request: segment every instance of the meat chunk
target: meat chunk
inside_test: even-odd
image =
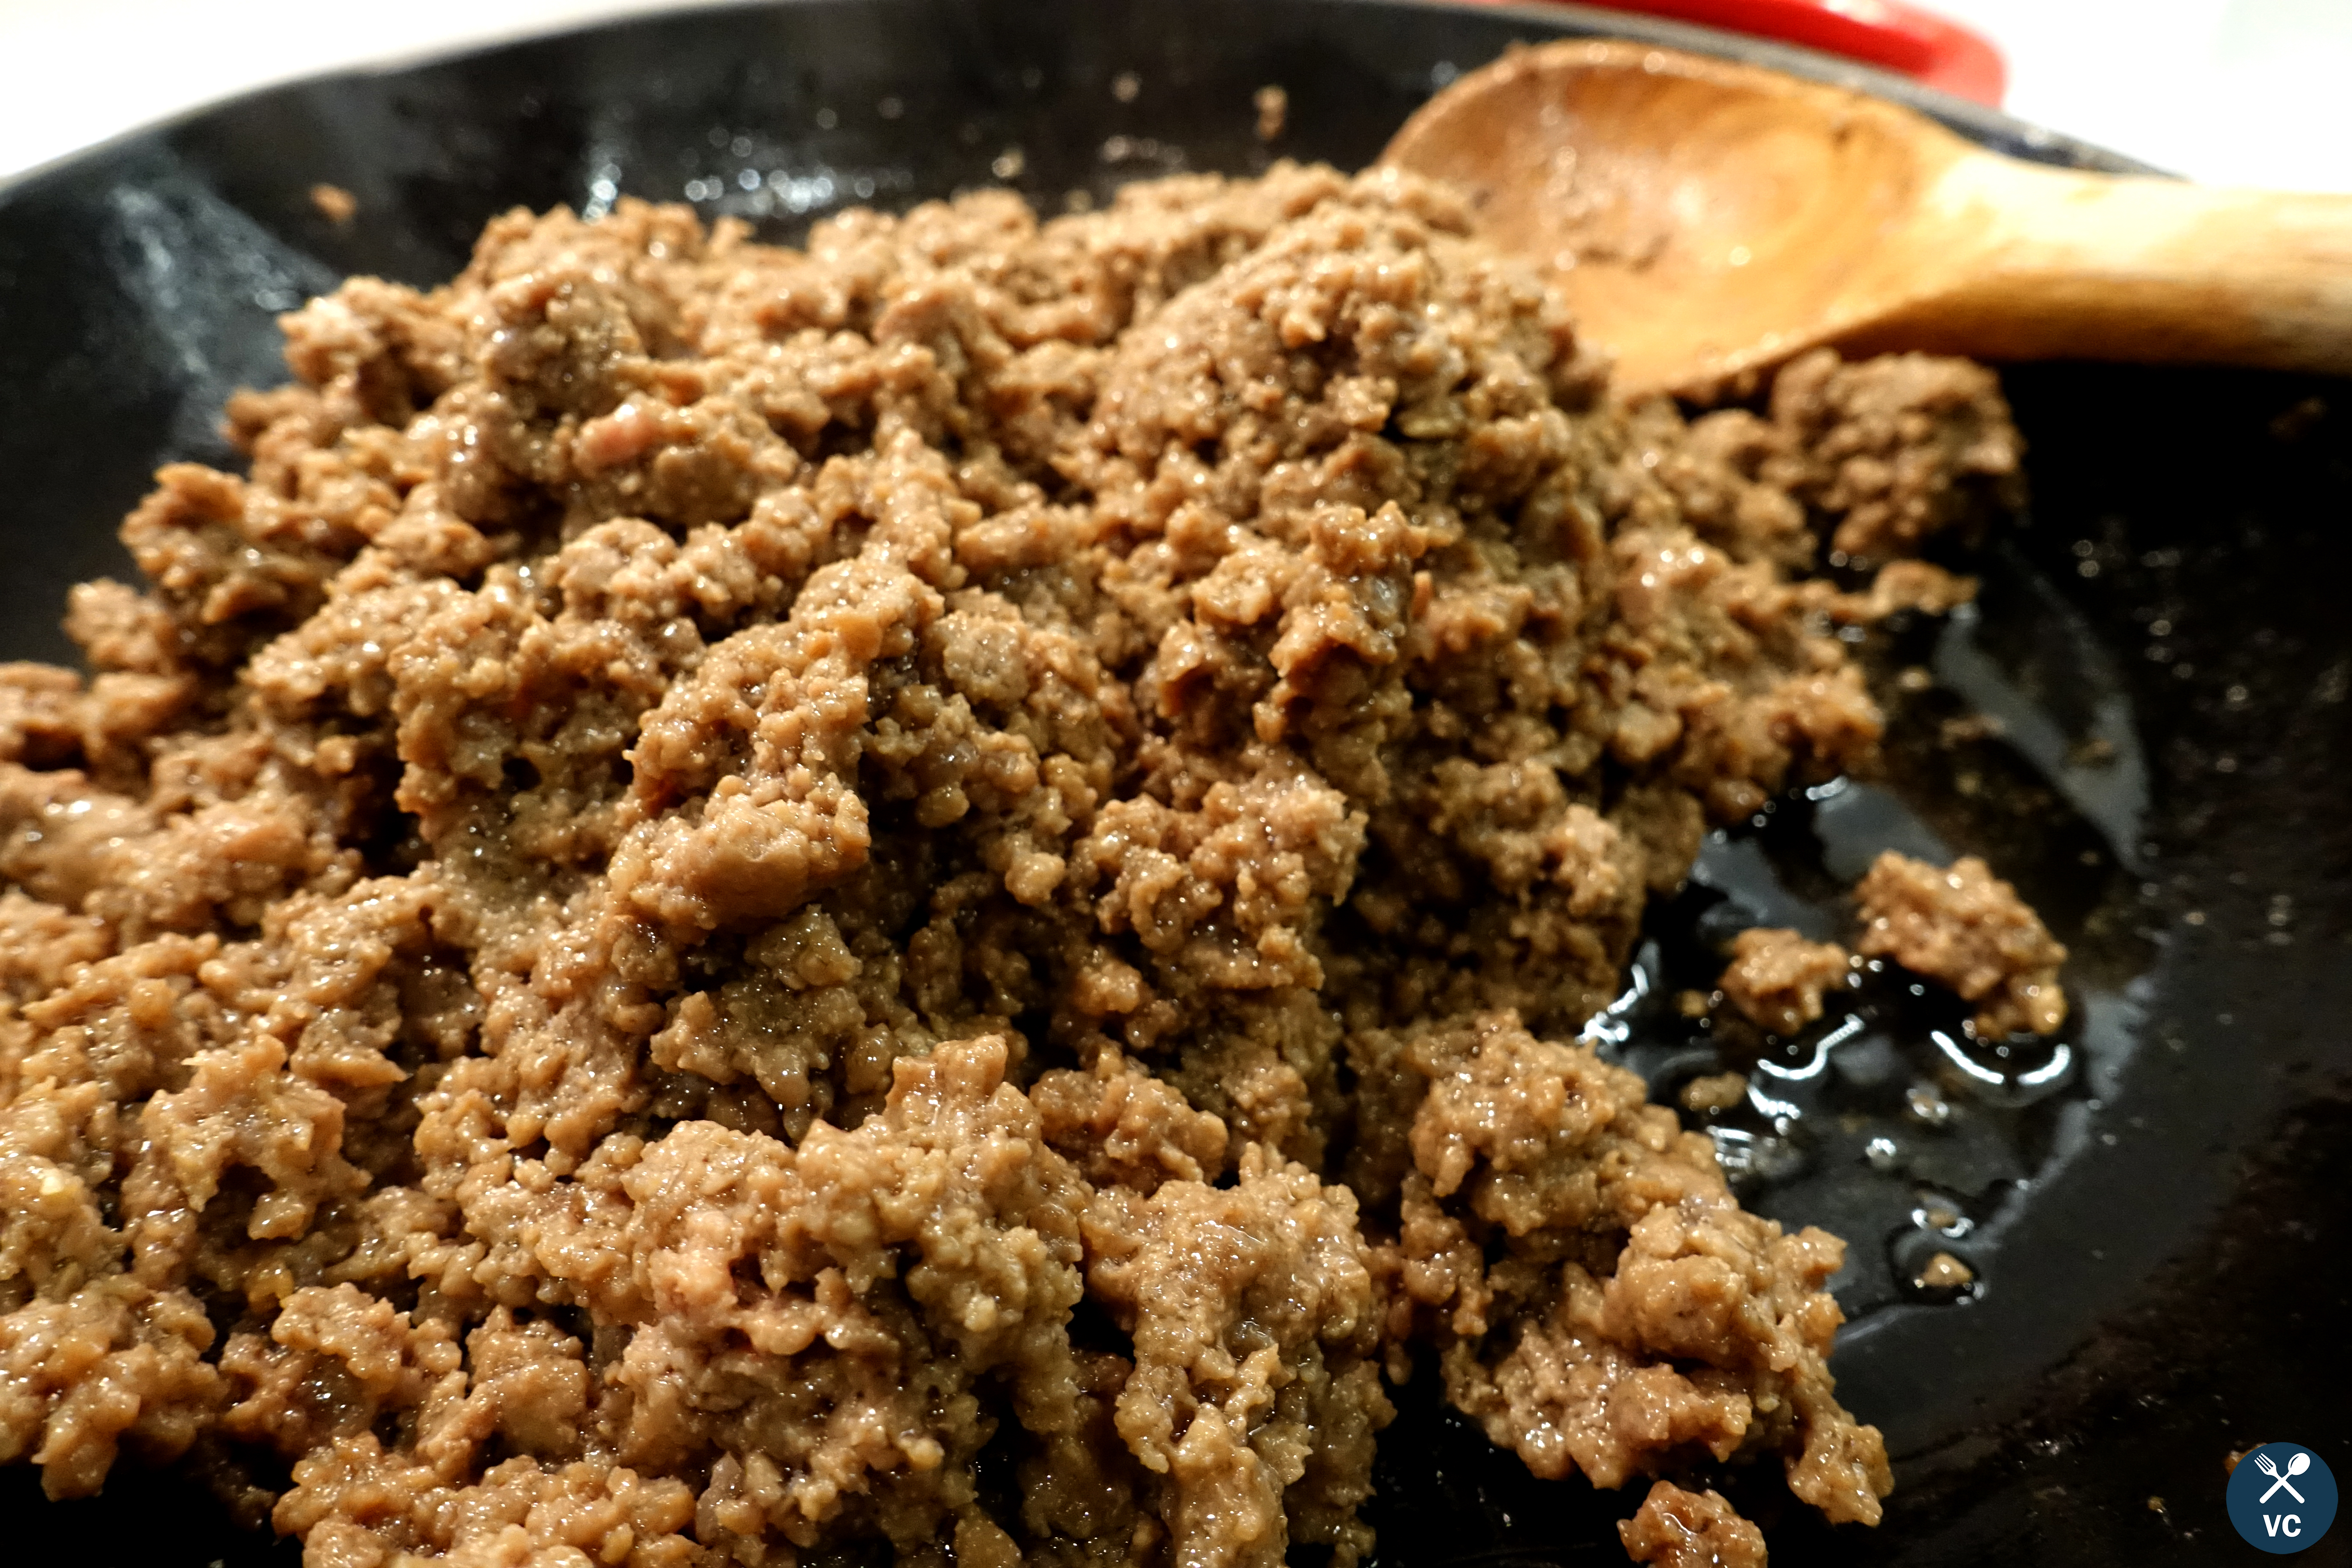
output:
[[[1941,984],[1977,1006],[1972,1024],[1979,1036],[1993,1039],[2022,1029],[2047,1036],[2058,1029],[2068,1010],[2058,975],[2067,954],[2028,905],[1979,858],[1964,857],[1942,869],[1890,851],[1880,856],[1854,891],[1864,927],[1856,945],[1864,955],[1891,958],[1905,968]]]
[[[1640,1079],[1580,1047],[1538,1040],[1506,1014],[1453,1026],[1356,1037],[1349,1050],[1367,1091],[1353,1183],[1369,1193],[1396,1193],[1401,1235],[1388,1263],[1398,1279],[1397,1314],[1439,1344],[1448,1398],[1543,1477],[1579,1472],[1605,1488],[1697,1458],[1779,1454],[1796,1494],[1834,1520],[1876,1521],[1891,1480],[1880,1435],[1838,1405],[1825,1359],[1843,1313],[1822,1288],[1843,1259],[1843,1243],[1811,1228],[1790,1236],[1734,1203],[1705,1135],[1681,1131],[1671,1111],[1646,1104]]]
[[[1832,548],[1857,561],[1877,563],[1911,555],[1936,534],[1984,521],[1999,504],[2014,501],[2022,449],[1992,371],[1964,362],[1912,353],[1844,364],[1832,351],[1817,350],[1792,362],[1776,377],[1771,398],[1771,418],[1786,440],[1779,478],[1814,508],[1832,519]]]
[[[1789,1037],[1822,1016],[1824,994],[1849,982],[1853,973],[1848,952],[1837,943],[1807,942],[1799,932],[1783,928],[1756,928],[1739,932],[1732,942],[1732,959],[1717,984],[1725,995],[1749,1021],[1773,1033]]]
[[[1664,1480],[1655,1483],[1637,1513],[1617,1526],[1631,1560],[1662,1568],[1763,1568],[1768,1560],[1763,1538],[1757,1527],[1738,1515],[1720,1494],[1711,1489],[1695,1494]]]

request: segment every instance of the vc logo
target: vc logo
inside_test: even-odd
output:
[[[2242,1536],[2259,1550],[2280,1554],[2297,1552],[2315,1543],[2330,1528],[2337,1508],[2337,1488],[2329,1467],[2313,1452],[2291,1442],[2262,1445],[2245,1455],[2231,1473],[2226,1492],[2228,1515]]]

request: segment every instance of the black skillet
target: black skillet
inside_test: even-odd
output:
[[[1846,1401],[1886,1429],[1900,1483],[1879,1531],[1811,1524],[1767,1475],[1727,1481],[1787,1563],[2095,1564],[2252,1560],[2221,1510],[2227,1456],[2256,1441],[2297,1440],[2352,1475],[2352,1204],[2343,1174],[2352,1152],[2352,819],[2342,782],[2352,766],[2352,386],[2267,375],[2050,365],[2005,375],[2031,446],[2032,521],[1990,546],[1981,611],[1946,634],[1921,627],[1873,656],[1931,670],[1930,689],[1903,700],[1887,778],[1838,798],[1797,799],[1709,847],[1691,892],[1659,911],[1643,973],[1657,993],[1613,1025],[1618,1050],[1668,1090],[1712,1049],[1658,999],[1708,973],[1712,938],[1759,919],[1833,927],[1835,885],[1881,843],[1980,851],[2020,884],[2077,952],[2067,1062],[1937,1059],[1934,1015],[1893,1005],[1827,1053],[1814,1037],[1769,1053],[1754,1078],[1796,1117],[1783,1133],[1753,1104],[1722,1124],[1751,1201],[1784,1220],[1824,1222],[1855,1244],[1838,1291],[1854,1318],[1836,1363]],[[480,223],[501,209],[644,195],[747,213],[786,239],[819,213],[864,201],[891,208],[1002,177],[1048,207],[1166,169],[1257,170],[1277,154],[1360,166],[1434,88],[1519,39],[1601,31],[1726,53],[1867,86],[2018,156],[2116,169],[2123,161],[1899,81],[1792,50],[1602,13],[1327,0],[1206,0],[1151,8],[1087,0],[802,0],[633,21],[384,74],[350,74],[259,93],[121,141],[0,189],[1,654],[66,658],[56,621],[68,584],[125,567],[112,528],[162,460],[230,461],[213,423],[230,388],[281,379],[271,316],[354,271],[430,284],[458,268]],[[1436,1404],[1426,1375],[1402,1392],[1370,1510],[1383,1564],[1622,1562],[1611,1526],[1638,1497],[1536,1481]],[[47,1505],[29,1468],[0,1469],[9,1560],[146,1568],[296,1562],[293,1545],[235,1529],[192,1487],[123,1467],[101,1500]],[[1963,1256],[1980,1279],[1964,1300],[1934,1300],[1906,1282],[1936,1249]],[[1943,1083],[1953,1112],[1939,1127],[1906,1110],[1906,1089]],[[1262,142],[1252,95],[1286,89],[1286,129]],[[349,189],[358,215],[339,226],[308,199],[317,181]],[[2352,1563],[2352,1524],[2340,1524],[2305,1560]]]

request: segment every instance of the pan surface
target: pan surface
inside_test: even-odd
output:
[[[1759,1069],[1759,1098],[1718,1135],[1756,1207],[1847,1237],[1841,1395],[1887,1432],[1899,1487],[1875,1532],[1811,1525],[1768,1476],[1731,1479],[1783,1562],[2110,1563],[2217,1560],[2242,1551],[2221,1508],[2227,1456],[2261,1441],[2294,1440],[2352,1468],[2338,1391],[2352,1379],[2352,1205],[2340,1173],[2352,1151],[2352,826],[2344,779],[2352,763],[2352,384],[2257,374],[2049,365],[2004,375],[2030,446],[2032,515],[1982,555],[1983,601],[1947,629],[1919,628],[1888,653],[1933,679],[1900,708],[1885,778],[1785,801],[1752,827],[1711,841],[1689,891],[1659,912],[1614,1048],[1664,1088],[1698,1068],[1667,993],[1709,977],[1708,937],[1755,922],[1835,927],[1834,892],[1877,847],[1985,853],[2073,947],[2076,1019],[2049,1060],[1992,1065],[1937,1055],[1930,1017],[1874,1013],[1831,1053],[1815,1038]],[[354,271],[429,285],[457,270],[484,219],[514,205],[601,209],[621,194],[692,202],[789,240],[826,210],[911,203],[1002,180],[1045,207],[1175,169],[1254,173],[1279,155],[1360,166],[1430,92],[1517,40],[1595,30],[1737,54],[1905,98],[1984,142],[2028,158],[2122,170],[2125,161],[1821,58],[1622,16],[1358,0],[1196,0],[1181,10],[1059,0],[800,0],[625,22],[443,62],[279,88],[123,140],[0,189],[1,657],[69,658],[57,623],[70,583],[129,570],[112,530],[163,460],[233,461],[214,426],[228,390],[282,381],[272,317]],[[1622,1563],[1612,1527],[1639,1497],[1537,1481],[1440,1405],[1428,1374],[1402,1390],[1370,1508],[1383,1564]],[[0,1469],[0,1505],[13,1541],[94,1567],[298,1562],[293,1544],[235,1530],[190,1486],[122,1467],[102,1499],[52,1506],[23,1466]],[[1925,1300],[1906,1284],[1927,1249],[1958,1252],[1981,1279],[1965,1301]],[[338,226],[308,200],[319,181],[351,191],[358,216]],[[1286,129],[1262,142],[1252,95],[1286,89]],[[1910,1110],[1910,1088],[1951,1086],[1944,1121]],[[2351,1526],[2303,1554],[2309,1563],[2352,1563]]]

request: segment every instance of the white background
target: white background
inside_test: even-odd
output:
[[[1991,35],[2010,57],[2011,112],[2194,177],[2216,183],[2352,191],[2352,0],[1927,0],[1935,9]],[[438,52],[457,45],[634,11],[682,8],[695,0],[396,0],[389,5],[338,0],[0,0],[0,177],[36,165],[144,122],[240,89],[330,67]],[[1181,25],[1182,0],[1132,0],[1165,6],[1172,25]]]

